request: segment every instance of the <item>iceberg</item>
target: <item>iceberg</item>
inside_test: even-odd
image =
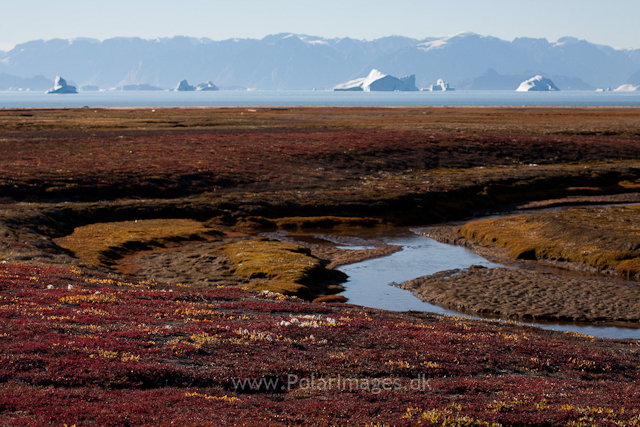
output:
[[[186,79],[184,80],[183,80],[178,84],[174,90],[175,91],[194,91],[197,89],[193,86],[190,86],[187,81]]]
[[[220,89],[210,81],[207,81],[207,82],[199,84],[196,88],[197,91],[217,91]]]
[[[403,78],[397,78],[383,73],[373,68],[367,77],[352,80],[338,85],[334,87],[334,91],[418,91],[417,87],[415,85],[415,75],[411,75]]]
[[[450,86],[449,84],[442,79],[438,79],[436,84],[424,89],[422,90],[431,91],[454,91],[455,89],[451,87]]]
[[[628,92],[639,91],[640,87],[640,86],[635,86],[631,84],[624,84],[620,86],[617,88],[613,90],[616,92]]]
[[[78,94],[77,90],[75,86],[68,85],[65,79],[60,76],[56,76],[54,87],[46,91],[46,94]]]
[[[518,92],[541,91],[559,91],[555,84],[549,79],[545,78],[540,75],[538,75],[521,83],[516,90]]]

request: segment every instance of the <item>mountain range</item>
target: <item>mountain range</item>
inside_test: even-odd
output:
[[[538,74],[552,78],[560,89],[589,90],[598,87],[616,87],[625,83],[640,84],[640,49],[617,49],[569,37],[551,43],[545,39],[517,38],[512,41],[469,33],[420,40],[401,36],[391,36],[370,41],[347,38],[328,38],[282,33],[259,39],[232,39],[220,41],[180,36],[149,40],[137,38],[114,38],[101,41],[87,38],[38,40],[20,44],[8,52],[0,52],[0,90],[16,87],[17,78],[22,79],[24,88],[41,90],[42,78],[38,77],[39,87],[29,86],[34,76],[43,76],[50,82],[59,74],[80,86],[93,85],[105,89],[136,84],[148,84],[164,88],[175,87],[183,78],[195,84],[209,80],[219,87],[243,87],[267,90],[330,89],[340,83],[367,76],[372,68],[394,76],[416,75],[416,86],[428,87],[441,78],[462,89],[497,89],[514,90],[519,83]],[[9,86],[4,82],[12,79],[13,83]]]

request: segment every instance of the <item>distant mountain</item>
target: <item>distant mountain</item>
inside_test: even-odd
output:
[[[161,91],[164,89],[147,84],[133,84],[131,85],[126,85],[122,87],[122,91]]]
[[[454,87],[459,90],[507,90],[512,91],[517,89],[522,82],[536,75],[542,75],[552,80],[561,91],[592,91],[597,89],[578,78],[554,75],[551,75],[538,70],[534,71],[529,70],[522,73],[507,75],[498,74],[495,70],[489,69],[483,74],[477,77],[460,81],[454,84]]]
[[[21,89],[26,90],[43,91],[48,89],[54,85],[54,81],[46,78],[40,75],[30,78],[23,78],[2,73],[0,76],[0,90],[7,90],[12,89],[17,90]]]
[[[640,69],[637,71],[629,77],[625,83],[630,84],[637,86],[640,85]]]
[[[215,41],[205,38],[176,37],[147,40],[136,38],[114,38],[103,41],[79,38],[67,40],[32,41],[17,46],[9,52],[0,54],[0,72],[23,77],[41,74],[50,78],[60,74],[68,76],[80,85],[96,85],[104,89],[136,84],[148,84],[163,88],[175,87],[176,82],[183,80],[198,82],[210,81],[218,87],[238,86],[261,89],[329,89],[340,83],[362,77],[375,68],[386,74],[401,76],[415,74],[417,87],[426,87],[439,79],[455,82],[478,77],[490,69],[503,76],[516,76],[533,69],[538,74],[578,79],[589,87],[618,87],[640,68],[640,50],[619,50],[568,37],[551,44],[545,39],[520,38],[510,41],[470,33],[420,40],[398,36],[386,37],[370,41],[347,38],[327,39],[313,36],[282,33],[260,39],[234,39]],[[554,82],[562,88],[562,83],[554,78]]]

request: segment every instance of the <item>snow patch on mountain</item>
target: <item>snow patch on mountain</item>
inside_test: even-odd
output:
[[[457,39],[462,39],[468,37],[478,37],[482,38],[482,36],[478,36],[476,33],[468,32],[462,32],[451,35],[438,38],[437,39],[421,43],[418,45],[418,49],[426,52],[432,50],[440,49],[444,48],[448,45],[453,41]]]
[[[68,39],[68,43],[69,45],[73,45],[75,43],[81,43],[96,44],[100,44],[101,42],[100,40],[93,38],[78,37],[74,38]]]

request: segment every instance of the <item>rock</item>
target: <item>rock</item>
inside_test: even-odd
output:
[[[540,75],[534,77],[521,83],[520,86],[515,90],[519,92],[540,91],[559,91],[555,84],[549,79],[545,78]]]
[[[184,80],[182,80],[174,90],[175,91],[194,91],[197,89],[193,86],[190,86],[187,81],[186,79]]]
[[[338,85],[334,87],[334,91],[416,91],[418,90],[415,84],[415,75],[399,78],[384,74],[374,68],[367,77],[352,80]]]
[[[45,93],[50,94],[78,94],[76,87],[67,84],[66,80],[59,76],[57,76],[55,82],[54,87],[50,89]]]
[[[220,89],[210,81],[207,82],[199,84],[196,88],[197,91],[217,91]]]

